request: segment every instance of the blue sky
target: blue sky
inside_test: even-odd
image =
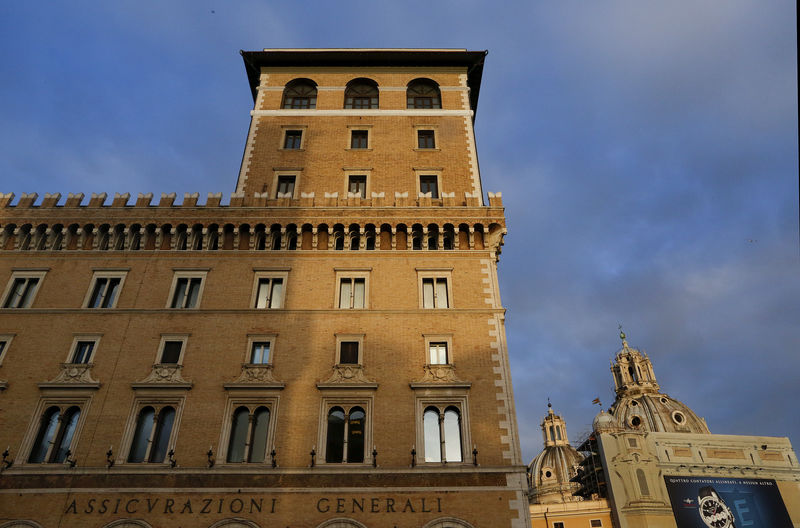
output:
[[[788,436],[800,448],[800,382],[800,259],[798,247],[798,169],[796,3],[791,1],[624,2],[462,1],[373,3],[217,1],[198,0],[166,2],[0,2],[0,187],[7,192],[155,192],[224,192],[227,199],[236,181],[252,105],[239,50],[290,47],[446,47],[488,51],[475,130],[485,191],[503,191],[509,231],[499,266],[521,439],[526,461],[541,449],[539,425],[549,396],[566,421],[573,442],[586,432],[598,408],[590,403],[597,396],[607,407],[614,397],[609,362],[619,347],[617,324],[623,323],[630,344],[648,350],[663,391],[689,404],[716,433]]]

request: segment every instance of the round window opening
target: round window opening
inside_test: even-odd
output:
[[[630,422],[633,427],[639,427],[641,424],[641,419],[637,416],[635,416],[631,418]]]
[[[664,404],[668,403],[668,400],[666,398],[662,397],[660,401]]]
[[[639,403],[635,400],[632,400],[630,404],[632,406],[637,406],[638,404]]]
[[[680,412],[674,412],[672,416],[673,420],[678,424],[681,424],[685,422],[685,416]]]
[[[548,470],[548,471],[545,472],[545,477],[547,478],[551,478],[552,476],[552,472]]]

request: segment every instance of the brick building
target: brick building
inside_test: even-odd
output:
[[[485,52],[458,50],[267,50],[242,54],[254,100],[240,174],[226,206],[220,194],[210,194],[203,204],[190,192],[177,204],[174,196],[91,195],[0,196],[0,446],[9,446],[0,469],[0,526],[129,527],[517,527],[529,526],[526,475],[520,452],[497,276],[497,262],[506,229],[500,193],[483,194],[473,130]]]

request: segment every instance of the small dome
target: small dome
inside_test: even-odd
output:
[[[612,415],[601,410],[598,414],[593,421],[593,430],[599,432],[611,430],[617,428],[615,419]]]
[[[569,444],[546,447],[529,465],[530,482],[531,488],[530,501],[536,503],[550,503],[580,500],[572,494],[580,488],[580,484],[569,481],[576,475],[578,466],[584,457]]]
[[[614,424],[621,429],[638,430],[652,432],[679,432],[709,434],[710,432],[704,420],[699,417],[685,404],[662,393],[647,393],[643,394],[618,397],[611,409]]]

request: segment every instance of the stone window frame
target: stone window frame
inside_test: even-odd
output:
[[[274,363],[275,345],[278,334],[276,333],[268,333],[264,334],[247,334],[247,346],[243,363],[249,366],[272,366]],[[269,342],[269,361],[260,363],[252,363],[252,347],[255,342]]]
[[[372,168],[348,168],[343,168],[343,181],[344,191],[342,196],[349,197],[349,192],[350,176],[364,176],[366,184],[365,191],[363,199],[367,199],[371,197],[372,187],[371,183],[372,177]]]
[[[346,135],[346,142],[345,150],[358,152],[371,151],[373,150],[373,125],[362,125],[348,125],[347,128],[348,132]],[[352,148],[352,131],[363,131],[367,132],[367,148]]]
[[[421,152],[436,152],[441,151],[440,144],[440,136],[438,128],[438,125],[425,124],[413,125],[413,150]],[[429,131],[433,133],[434,143],[434,148],[423,148],[419,147],[419,131]]]
[[[364,466],[372,464],[372,450],[373,444],[374,395],[368,394],[358,394],[346,395],[326,395],[321,398],[318,426],[318,437],[316,453],[316,464],[331,467],[339,467],[344,465],[359,466]],[[328,414],[332,408],[337,406],[347,410],[357,407],[361,407],[365,413],[366,424],[364,437],[364,461],[359,463],[335,462],[330,463],[326,462]]]
[[[49,268],[45,269],[13,269],[1,298],[0,308],[8,310],[16,310],[32,308],[38,294],[41,288]],[[34,287],[27,306],[17,306],[13,307],[5,305],[11,300],[9,298],[12,292],[13,284],[19,279],[34,279],[38,279],[37,283]]]
[[[0,366],[2,366],[4,359],[7,355],[12,342],[16,334],[0,334],[0,343],[4,344],[0,350]]]
[[[363,367],[364,365],[364,342],[365,333],[335,333],[336,340],[336,344],[334,360],[334,366],[344,366],[357,365]],[[354,364],[349,363],[345,364],[340,363],[341,343],[344,342],[358,342],[358,363]]]
[[[416,192],[416,197],[420,197],[421,189],[421,176],[436,176],[436,181],[438,196],[431,196],[431,200],[437,200],[442,198],[444,191],[442,185],[442,176],[443,168],[414,168]]]
[[[308,125],[301,125],[280,125],[281,132],[279,135],[279,139],[278,150],[283,151],[304,151],[306,147],[307,133]],[[297,131],[301,132],[301,142],[299,148],[295,149],[286,148],[285,144],[287,133],[291,131]]]
[[[89,334],[77,333],[73,335],[73,340],[69,350],[68,356],[66,357],[65,364],[85,364],[92,365],[93,361],[96,356],[100,341],[103,335],[104,334]],[[73,361],[79,342],[93,342],[94,344],[89,357],[85,362],[80,363],[76,363]]]
[[[424,414],[426,409],[430,407],[436,407],[442,412],[450,406],[457,408],[460,414],[461,422],[461,440],[462,462],[447,462],[447,464],[456,464],[461,465],[471,464],[471,451],[469,447],[473,446],[471,436],[471,430],[469,416],[469,400],[467,390],[456,390],[438,389],[444,392],[437,395],[435,390],[415,394],[415,417],[416,435],[417,463],[423,465],[442,465],[444,462],[425,462]]]
[[[425,355],[425,360],[424,365],[427,366],[444,365],[455,366],[453,350],[453,334],[423,334],[425,345],[424,351]],[[432,363],[430,356],[430,346],[434,343],[442,343],[442,342],[446,344],[447,359],[447,363]]]
[[[201,303],[205,286],[207,281],[208,269],[179,269],[173,269],[173,277],[167,300],[166,308],[172,310],[194,310],[198,309]],[[194,278],[200,278],[201,280],[196,302],[194,306],[190,307],[182,307],[184,306],[172,307],[179,279],[192,279]]]
[[[334,268],[335,276],[334,309],[349,310],[367,310],[370,306],[369,298],[370,284],[370,277],[372,268]],[[346,308],[340,308],[341,292],[341,283],[342,279],[356,279],[363,278],[365,282],[364,301],[364,306],[360,308],[356,308],[352,307],[352,301],[350,307]],[[351,297],[352,300],[352,292]]]
[[[276,199],[280,198],[278,195],[278,185],[280,177],[285,176],[292,176],[295,178],[293,190],[289,199],[296,199],[299,195],[298,191],[301,180],[302,169],[288,169],[284,170],[278,169],[273,169],[273,180],[271,190],[269,194],[270,198]]]
[[[171,406],[175,411],[175,416],[167,445],[169,449],[173,449],[176,442],[186,398],[185,394],[176,395],[174,391],[161,389],[155,389],[156,392],[148,395],[134,396],[120,444],[121,448],[116,459],[116,464],[125,464],[131,466],[168,466],[170,457],[166,456],[163,462],[127,462],[132,445],[139,415],[142,409],[148,406],[154,407],[156,417],[164,407]]]
[[[82,395],[77,393],[72,396],[41,396],[38,401],[22,442],[14,464],[19,466],[38,467],[51,463],[47,462],[37,463],[29,463],[28,459],[34,446],[42,421],[44,414],[50,407],[57,406],[61,408],[62,412],[76,405],[80,410],[80,415],[68,449],[74,453],[80,438],[81,433],[87,417],[92,397],[84,392]],[[76,392],[83,392],[78,388]]]
[[[94,310],[103,310],[116,308],[123,289],[126,277],[129,269],[96,269],[93,272],[89,287],[82,303],[82,308]],[[119,278],[120,282],[118,288],[117,294],[113,301],[112,306],[94,308],[89,306],[92,297],[97,284],[98,279],[105,279]],[[106,291],[103,296],[104,299],[108,286],[106,283]]]
[[[284,309],[288,290],[288,276],[290,269],[285,268],[279,269],[255,269],[254,274],[253,287],[251,293],[250,308],[254,310],[273,310]],[[282,279],[283,283],[282,292],[282,297],[280,301],[280,306],[276,308],[256,308],[258,296],[259,283],[261,279]]]
[[[417,276],[418,290],[419,308],[426,310],[436,310],[453,308],[453,287],[452,272],[453,268],[416,268]],[[435,290],[435,279],[443,278],[447,280],[448,304],[446,307],[438,306],[427,308],[424,305],[423,279],[434,279],[434,292]]]
[[[590,526],[593,528],[601,528],[603,527],[602,520],[600,519],[590,519]]]
[[[181,350],[178,360],[174,365],[182,366],[186,351],[190,334],[186,333],[182,333],[178,334],[174,333],[165,333],[160,335],[160,341],[154,363],[157,365],[165,364],[162,361],[165,343],[168,341],[179,341],[182,343]],[[173,365],[173,363],[169,363],[166,365]]]
[[[216,459],[216,465],[231,467],[270,465],[270,453],[275,446],[275,432],[277,421],[280,398],[280,394],[261,394],[255,395],[229,394],[226,400]],[[267,407],[270,412],[270,421],[268,431],[264,462],[227,462],[227,456],[229,447],[233,413],[242,405],[253,411],[259,407]]]

